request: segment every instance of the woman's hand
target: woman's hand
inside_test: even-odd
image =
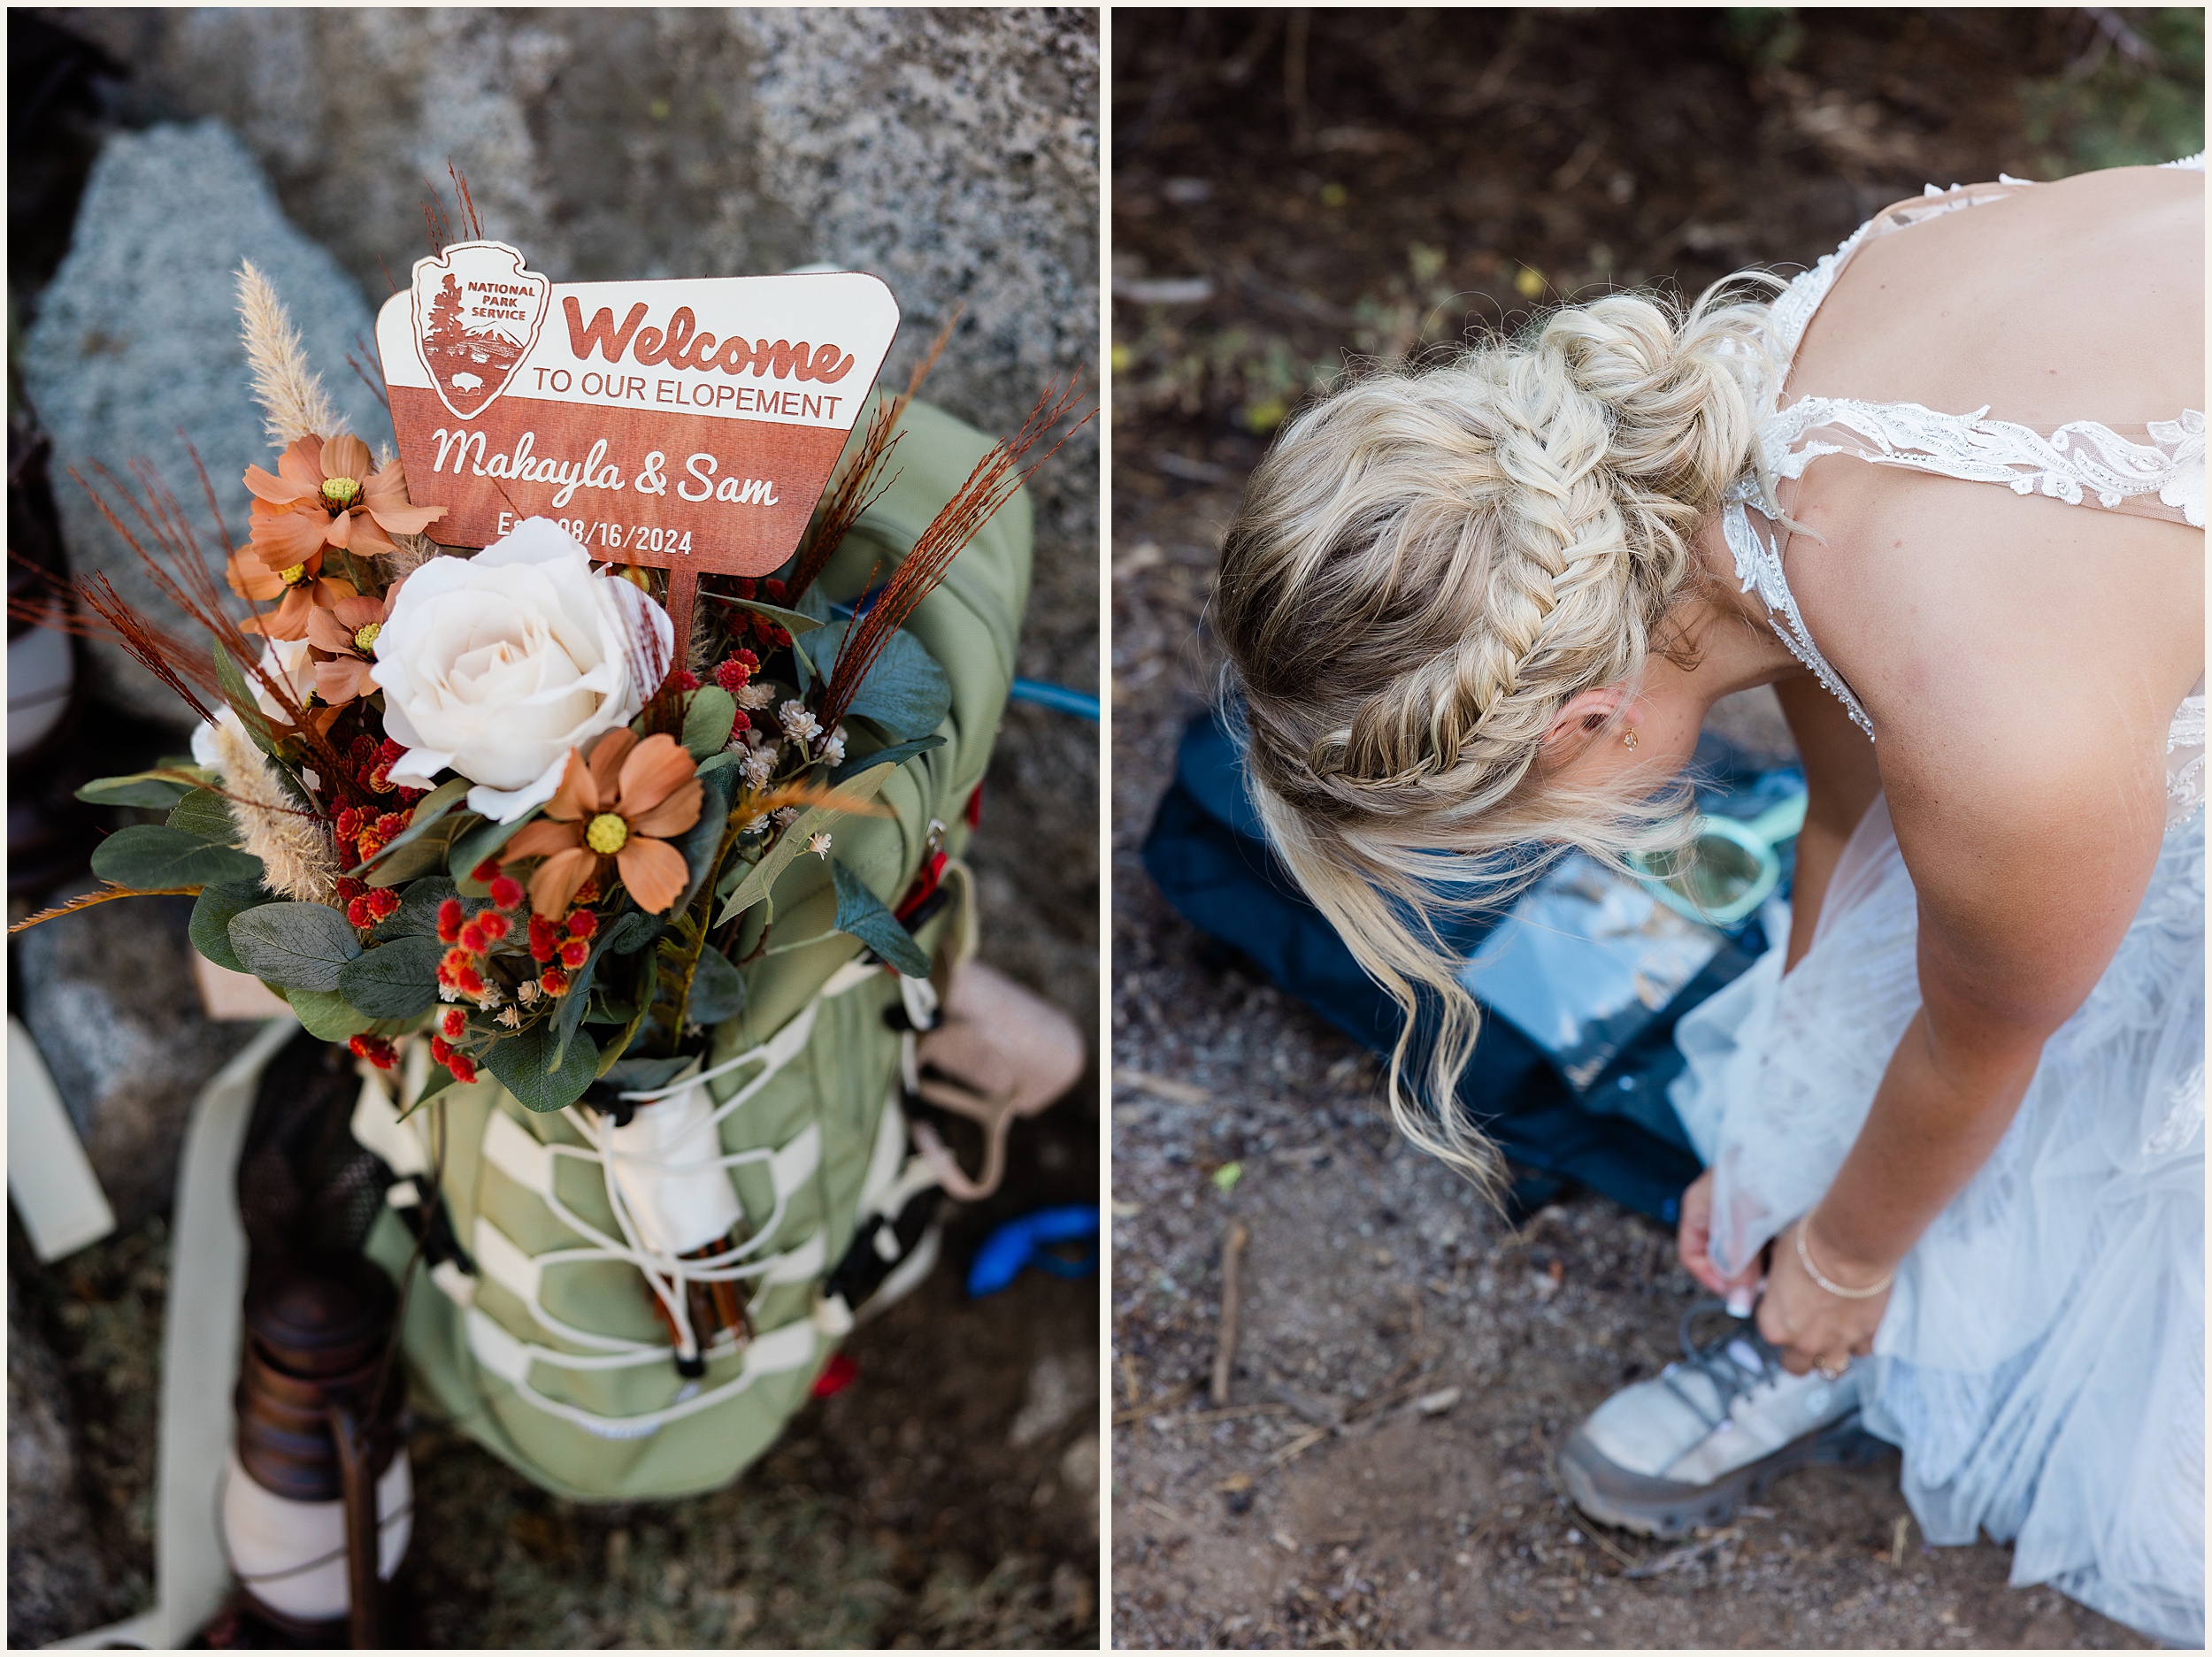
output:
[[[1889,1289],[1864,1299],[1848,1299],[1826,1292],[1808,1275],[1799,1257],[1795,1232],[1805,1222],[1802,1218],[1784,1230],[1774,1240],[1765,1292],[1757,1308],[1757,1324],[1762,1335],[1780,1351],[1786,1369],[1801,1376],[1816,1367],[1838,1373],[1851,1357],[1869,1354],[1889,1298]],[[1817,1232],[1812,1242],[1823,1271],[1838,1270],[1819,1255]]]
[[[1680,1262],[1694,1279],[1708,1289],[1728,1299],[1732,1311],[1740,1304],[1747,1311],[1749,1297],[1755,1292],[1760,1271],[1756,1262],[1736,1277],[1724,1277],[1709,1255],[1713,1173],[1708,1169],[1685,1191],[1680,1204],[1677,1248]]]

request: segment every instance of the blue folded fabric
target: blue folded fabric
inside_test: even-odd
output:
[[[1033,1264],[1061,1277],[1077,1277],[1095,1272],[1100,1218],[1096,1207],[1069,1206],[1044,1208],[994,1228],[972,1262],[967,1282],[968,1294],[977,1299],[1008,1287],[1026,1266]],[[1070,1259],[1051,1251],[1055,1246],[1080,1242],[1090,1245],[1079,1258]]]

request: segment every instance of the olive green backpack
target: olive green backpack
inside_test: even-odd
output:
[[[402,1331],[417,1411],[450,1422],[546,1489],[580,1500],[672,1497],[724,1484],[765,1449],[800,1405],[870,1291],[880,1303],[926,1272],[935,1241],[916,1218],[933,1178],[910,1150],[900,1101],[913,1028],[927,1024],[933,991],[877,963],[856,938],[834,929],[838,903],[828,858],[803,855],[803,832],[786,833],[786,860],[743,934],[749,948],[767,924],[766,951],[745,968],[745,1012],[716,1027],[704,1064],[722,1152],[744,1215],[752,1338],[732,1351],[726,1340],[682,1374],[626,1239],[582,1109],[536,1116],[490,1078],[444,1089],[434,1108],[400,1116],[428,1070],[426,1053],[395,1079],[365,1084],[353,1131],[399,1175],[367,1250],[395,1278],[411,1276]],[[830,819],[838,859],[894,905],[933,852],[948,853],[942,902],[916,938],[933,962],[935,991],[975,946],[973,886],[958,859],[1010,687],[1031,572],[1031,507],[1018,493],[964,549],[906,625],[948,674],[952,694],[940,747],[861,774],[890,814]],[[818,585],[833,602],[848,602],[888,573],[992,445],[982,433],[918,402],[903,417],[891,486],[856,523]]]

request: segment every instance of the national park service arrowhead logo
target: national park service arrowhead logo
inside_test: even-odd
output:
[[[547,277],[526,270],[518,249],[498,242],[479,241],[450,244],[440,257],[419,260],[413,269],[411,294],[413,325],[418,352],[444,406],[461,420],[472,420],[503,392],[534,347],[549,308],[551,284]]]

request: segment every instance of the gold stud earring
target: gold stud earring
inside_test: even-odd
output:
[[[1626,747],[1632,751],[1638,747],[1638,739],[1637,733],[1632,729],[1629,729],[1624,734],[1624,740]]]

